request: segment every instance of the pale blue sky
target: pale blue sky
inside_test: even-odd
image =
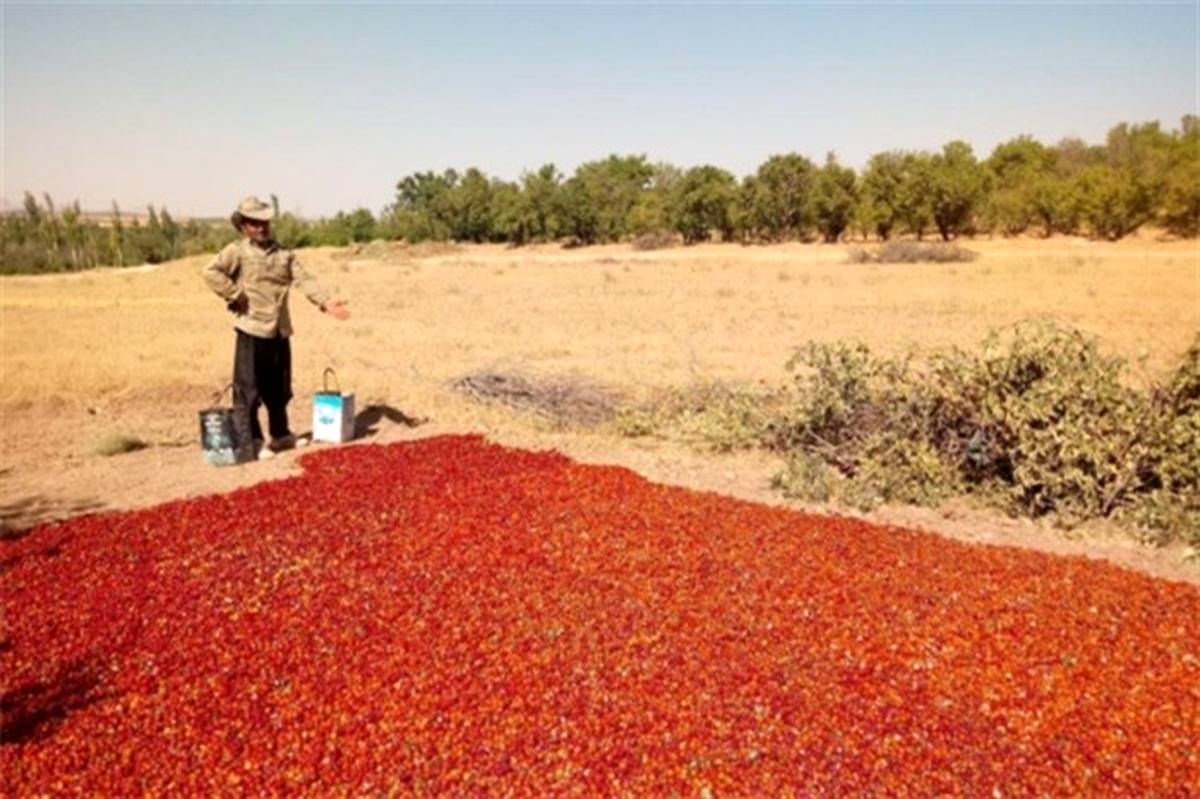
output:
[[[773,153],[797,151],[819,161],[829,149],[858,169],[873,152],[895,148],[933,149],[961,137],[984,156],[998,142],[1026,132],[1048,143],[1072,134],[1097,143],[1115,122],[1160,119],[1169,129],[1198,107],[1198,5],[1185,4],[1066,4],[484,5],[303,5],[5,4],[3,10],[3,198],[17,203],[26,189],[101,210],[114,198],[129,209],[153,202],[183,214],[226,214],[242,195],[278,193],[284,206],[313,216],[364,205],[377,211],[393,199],[396,180],[417,170],[473,166],[508,180],[551,160],[567,175],[581,162],[613,153],[640,153],[685,167],[710,162],[744,176]]]

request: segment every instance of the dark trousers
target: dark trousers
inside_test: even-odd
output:
[[[238,330],[235,351],[233,375],[233,394],[234,422],[242,441],[263,440],[263,433],[257,414],[261,404],[267,408],[270,437],[274,440],[290,435],[287,413],[287,404],[292,397],[291,354],[289,339],[285,337],[259,338]]]

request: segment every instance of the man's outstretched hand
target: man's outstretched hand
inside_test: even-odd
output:
[[[345,302],[339,300],[327,304],[324,310],[334,318],[343,321],[348,319],[350,315]]]

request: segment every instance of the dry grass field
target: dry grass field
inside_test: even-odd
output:
[[[587,378],[636,398],[656,389],[709,380],[780,383],[792,350],[808,340],[858,339],[883,352],[909,347],[976,346],[989,329],[1032,318],[1050,318],[1098,335],[1107,349],[1131,360],[1139,377],[1156,377],[1175,362],[1200,327],[1200,250],[1196,242],[1169,242],[1147,237],[1112,244],[1070,239],[967,242],[981,257],[960,264],[850,264],[843,245],[703,246],[642,252],[623,245],[587,248],[424,245],[302,251],[301,258],[322,281],[348,300],[352,319],[336,323],[294,294],[295,428],[307,430],[309,399],[327,365],[336,368],[343,388],[357,392],[360,407],[374,403],[429,422],[417,429],[392,424],[376,438],[472,430],[530,445],[559,446],[581,457],[627,463],[663,479],[762,497],[763,456],[702,457],[675,451],[667,443],[626,442],[611,435],[552,432],[525,416],[474,404],[448,388],[453,379],[482,369],[538,376]],[[286,472],[292,459],[222,471],[199,463],[195,415],[228,380],[234,343],[229,317],[199,278],[205,256],[151,267],[0,279],[1,408],[5,421],[3,460],[0,464],[0,509],[12,525],[89,508],[121,507],[216,490]],[[98,440],[115,432],[140,436],[152,446],[141,452],[104,459],[95,452]]]
[[[497,246],[392,248],[380,253],[327,250],[302,251],[303,261],[349,301],[354,318],[343,326],[322,317],[300,297],[294,297],[297,391],[315,387],[323,366],[332,365],[362,395],[422,402],[440,394],[447,380],[481,366],[580,374],[627,389],[678,384],[701,377],[737,381],[780,380],[792,349],[808,340],[860,339],[875,348],[975,346],[988,329],[1031,318],[1052,318],[1098,335],[1111,350],[1135,361],[1141,356],[1152,374],[1172,364],[1200,325],[1200,254],[1195,243],[1054,241],[970,242],[983,257],[963,264],[847,264],[843,246],[791,245],[760,247],[717,245],[639,252],[620,245],[566,251],[556,246],[513,249]],[[233,343],[224,310],[198,278],[204,256],[153,267],[3,279],[3,354],[2,404],[86,401],[148,389],[196,390],[195,403],[226,380]]]

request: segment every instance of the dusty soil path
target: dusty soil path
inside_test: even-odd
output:
[[[270,460],[221,469],[204,463],[199,447],[195,410],[175,396],[163,394],[150,398],[110,400],[100,407],[63,402],[53,409],[10,409],[6,416],[8,443],[0,476],[0,519],[9,535],[20,535],[33,524],[82,514],[146,507],[174,499],[221,493],[300,472],[297,450]],[[782,465],[776,457],[761,452],[714,456],[676,443],[652,439],[625,439],[594,433],[548,431],[525,417],[469,404],[448,394],[432,418],[423,418],[419,409],[377,404],[360,413],[362,438],[344,447],[388,443],[451,433],[480,433],[501,444],[533,450],[555,449],[580,462],[624,466],[654,481],[812,512],[857,515],[880,524],[928,530],[956,539],[983,544],[1028,548],[1066,556],[1098,558],[1158,577],[1200,585],[1200,564],[1183,560],[1183,547],[1151,548],[1132,541],[1119,530],[1099,527],[1070,534],[1025,520],[1011,519],[958,502],[936,509],[889,506],[867,515],[788,501],[770,488],[770,478]],[[109,457],[97,456],[86,445],[112,426],[105,416],[142,420],[133,427],[152,445],[145,449]],[[310,407],[307,395],[293,401],[296,429],[307,430],[302,412]]]

